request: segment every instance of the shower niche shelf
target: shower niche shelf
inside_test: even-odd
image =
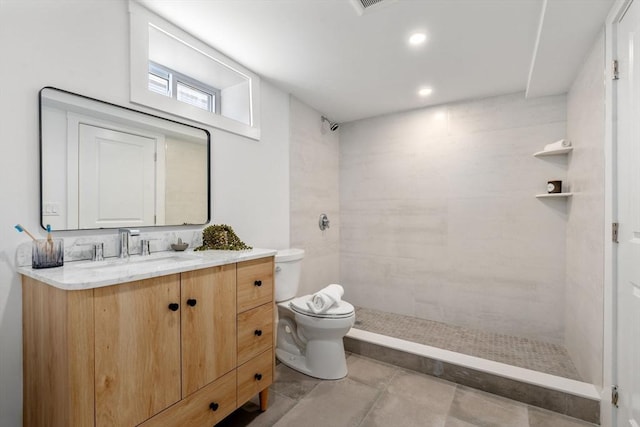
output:
[[[567,193],[552,193],[540,194],[536,195],[536,198],[568,198],[574,195],[570,192]]]
[[[549,150],[545,150],[537,152],[532,155],[535,157],[542,157],[553,156],[566,155],[574,149],[571,145],[567,147],[562,147]],[[549,198],[561,199],[566,200],[573,195],[571,192],[563,192],[559,193],[549,193],[537,194],[535,197],[540,199]]]
[[[568,147],[567,147],[559,149],[543,151],[540,151],[533,154],[534,157],[540,157],[551,156],[567,154],[573,150],[572,146]]]

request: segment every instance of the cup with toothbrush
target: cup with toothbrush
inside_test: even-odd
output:
[[[64,240],[59,238],[52,238],[50,225],[47,225],[47,239],[37,239],[25,228],[20,223],[14,226],[19,232],[23,232],[29,236],[32,240],[32,268],[36,269],[49,268],[63,266],[64,262]]]

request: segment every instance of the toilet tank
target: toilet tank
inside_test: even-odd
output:
[[[285,301],[296,297],[299,287],[301,272],[302,260],[304,256],[304,250],[292,248],[278,251],[275,257],[275,302]]]

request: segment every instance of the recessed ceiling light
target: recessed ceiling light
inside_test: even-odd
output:
[[[429,87],[424,87],[426,88],[421,88],[418,92],[418,93],[421,97],[425,97],[431,95],[433,91],[433,89]]]
[[[419,45],[425,42],[426,40],[426,34],[421,32],[417,32],[413,34],[409,37],[408,41],[410,45]]]

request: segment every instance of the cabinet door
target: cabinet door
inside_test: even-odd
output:
[[[176,274],[119,285],[94,289],[95,335],[95,396],[96,426],[132,426],[140,423],[178,401],[180,397],[180,312],[176,306],[180,301],[180,276]]]
[[[182,379],[183,385],[182,396],[185,397],[213,381],[236,367],[236,264],[222,266],[182,273]]]

